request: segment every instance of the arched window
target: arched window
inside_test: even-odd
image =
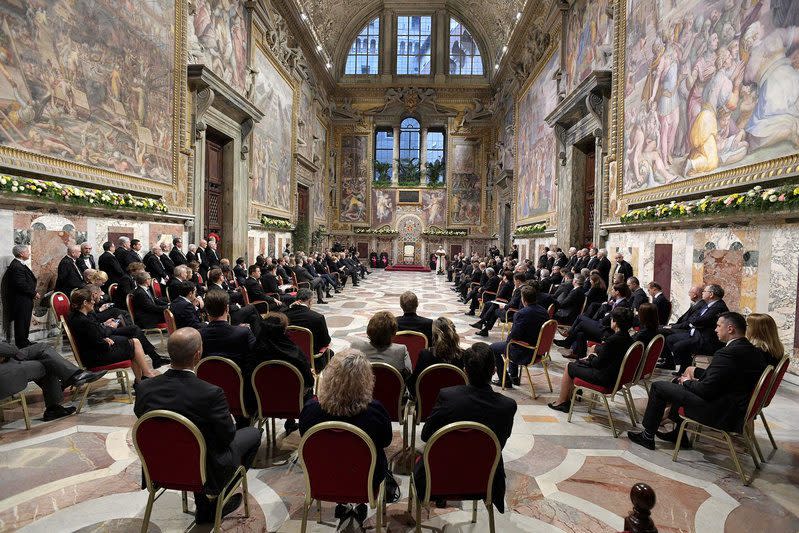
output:
[[[400,145],[399,178],[400,184],[418,184],[420,181],[420,168],[421,130],[419,122],[413,118],[407,118],[401,122],[400,135]]]
[[[375,156],[374,181],[391,181],[393,165],[394,135],[394,130],[390,127],[384,127],[375,129]]]
[[[431,59],[431,48],[432,16],[397,16],[397,75],[430,75]]]
[[[452,75],[483,75],[483,65],[480,51],[475,40],[467,28],[454,18],[450,18],[450,24],[449,61],[450,65],[449,72]]]
[[[379,18],[375,18],[366,26],[363,29],[353,42],[345,66],[345,74],[350,75],[374,75],[378,74],[379,57],[379,33],[380,27]]]

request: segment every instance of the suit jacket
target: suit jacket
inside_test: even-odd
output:
[[[189,371],[169,369],[163,375],[138,383],[134,412],[139,417],[153,410],[164,409],[183,415],[196,425],[202,434],[207,447],[206,465],[208,474],[207,487],[215,493],[233,473],[236,467],[230,447],[236,432],[236,427],[230,412],[223,390],[198,378],[194,373]]]
[[[597,268],[599,263],[599,260],[597,256],[590,257],[589,255],[585,269],[586,268],[590,269],[588,270],[593,270]]]
[[[116,308],[126,310],[127,308],[127,302],[126,297],[136,289],[136,283],[130,274],[126,274],[117,281],[117,288],[112,300]]]
[[[80,353],[82,362],[87,368],[91,368],[104,365],[103,356],[110,353],[111,348],[104,339],[108,337],[107,333],[103,325],[91,317],[73,310],[67,318],[67,322]]]
[[[521,306],[521,292],[519,288],[514,288],[512,295],[507,304],[503,308],[503,310],[500,316],[504,316],[505,312],[506,311],[512,308],[518,310]]]
[[[193,304],[183,297],[177,297],[171,302],[170,307],[174,315],[176,328],[191,327],[198,330],[203,326],[199,318],[199,313]]]
[[[233,272],[236,279],[239,284],[243,284],[244,280],[248,277],[247,270],[243,267],[237,264],[233,268]]]
[[[427,339],[428,346],[432,346],[432,319],[420,316],[415,313],[405,313],[401,316],[397,317],[398,329],[400,331],[407,330],[422,333]]]
[[[24,302],[29,302],[30,306],[36,294],[37,278],[29,267],[19,260],[15,258],[9,265],[5,274],[7,286],[7,296],[12,309]]]
[[[266,301],[271,308],[276,308],[281,305],[273,298],[266,295],[260,281],[249,276],[245,281],[244,285],[248,293],[249,302]]]
[[[571,293],[574,287],[571,283],[561,283],[556,289],[552,295],[555,300],[559,303],[569,294]]]
[[[589,262],[590,260],[588,256],[583,256],[577,260],[574,267],[574,271],[578,273],[583,269],[588,267]]]
[[[610,280],[611,262],[607,257],[603,257],[602,259],[598,261],[596,268],[608,287],[610,287]]]
[[[226,321],[214,320],[203,326],[199,329],[203,343],[203,350],[202,357],[219,356],[231,359],[241,367],[245,366],[244,361],[254,346],[256,339],[249,327],[233,326]]]
[[[175,264],[167,253],[161,253],[160,260],[162,265],[167,276],[172,277],[174,274],[174,270]]]
[[[559,303],[559,307],[555,313],[555,317],[559,323],[568,324],[572,324],[582,310],[586,297],[581,288],[573,288]]]
[[[700,299],[691,304],[687,310],[679,317],[672,328],[675,329],[687,329],[688,327],[689,318],[696,312],[708,304],[702,299]]]
[[[309,329],[313,335],[313,350],[316,355],[320,349],[330,345],[331,340],[325,316],[311,309],[304,305],[297,304],[289,307],[285,312],[289,320],[290,325],[302,327]]]
[[[715,352],[709,366],[696,379],[684,382],[684,387],[706,401],[708,405],[701,407],[686,408],[686,415],[721,429],[740,431],[751,394],[768,362],[768,355],[756,348],[745,337],[734,340]]]
[[[82,274],[86,269],[92,268],[90,269],[96,269],[96,264],[93,256],[90,254],[86,256],[81,255],[76,261],[76,262]]]
[[[619,372],[620,367],[627,350],[634,342],[627,331],[612,334],[601,344],[595,348],[595,354],[589,357],[585,364],[594,369],[597,383],[607,386],[611,386],[614,384]]]
[[[60,291],[70,296],[72,290],[84,287],[85,283],[76,263],[70,256],[64,256],[60,262],[58,268],[58,272],[55,290]]]
[[[144,262],[146,271],[150,274],[153,279],[162,280],[167,277],[167,272],[160,258],[154,254],[148,252],[143,261]]]
[[[508,341],[513,340],[518,340],[533,345],[537,343],[539,332],[542,326],[549,318],[547,310],[537,304],[533,304],[521,309],[514,315],[512,328],[507,338]],[[519,358],[524,358],[530,355],[530,351],[514,344],[510,349],[510,355]]]
[[[496,293],[498,291],[500,282],[502,277],[495,275],[490,278],[488,278],[483,286],[482,290],[485,291],[492,292]]]
[[[167,283],[166,289],[168,294],[166,298],[173,302],[177,297],[178,299],[177,292],[177,286],[183,283],[180,279],[176,277],[172,277]]]
[[[293,272],[295,273],[298,283],[301,282],[309,282],[309,283],[313,282],[313,276],[302,266],[297,265],[293,268]]]
[[[632,306],[634,310],[638,311],[639,306],[643,303],[649,303],[649,296],[643,288],[640,287],[634,291],[631,296],[632,302]]]
[[[430,439],[435,432],[451,423],[465,421],[477,422],[486,426],[494,432],[502,448],[511,434],[514,416],[517,409],[516,403],[513,399],[493,391],[490,385],[479,387],[469,385],[441,388],[436,402],[422,430],[421,437],[424,442]],[[492,499],[495,506],[500,512],[504,512],[505,476],[503,460],[500,456],[492,487]],[[420,460],[416,465],[414,477],[424,479],[424,469],[423,464]]]
[[[669,321],[671,313],[672,306],[671,302],[670,302],[661,291],[654,299],[652,303],[656,306],[658,311],[659,323],[661,326],[665,326]]]
[[[164,300],[155,298],[153,294],[142,287],[138,285],[133,292],[133,301],[135,320],[136,325],[144,329],[148,329],[156,327],[156,325],[164,323],[164,310],[168,308],[168,303]]]
[[[220,259],[217,251],[209,247],[206,250],[206,256],[209,270],[220,266]]]
[[[118,283],[121,278],[126,275],[125,271],[122,268],[116,256],[107,250],[98,258],[98,263],[99,269],[108,275],[108,285],[115,283]]]
[[[362,352],[368,358],[370,362],[380,362],[389,364],[399,371],[404,376],[409,375],[412,371],[412,367],[410,357],[406,345],[393,343],[383,350],[378,350],[367,340],[356,338],[351,343],[351,348]]]
[[[260,281],[263,291],[267,294],[274,293],[281,294],[282,292],[279,288],[279,283],[277,277],[273,275],[262,274]]]
[[[633,276],[633,270],[631,265],[627,261],[623,260],[621,262],[616,264],[612,269],[613,274],[620,273],[624,274],[625,283],[629,277]]]
[[[138,254],[134,250],[130,249],[125,249],[119,246],[114,254],[117,259],[121,268],[122,268],[123,272],[127,272],[127,268],[130,263],[142,261]]]
[[[588,304],[593,303],[604,303],[607,298],[607,292],[599,287],[591,287],[586,294],[586,297]]]
[[[172,250],[169,253],[169,257],[175,266],[186,264],[188,261],[186,255],[177,247],[173,246]]]
[[[729,310],[724,300],[718,300],[711,305],[707,305],[696,311],[688,319],[689,324],[695,328],[694,336],[699,335],[700,339],[699,349],[706,353],[710,353],[719,348],[719,341],[715,329],[718,317]]]
[[[196,261],[199,263],[199,258],[197,253],[195,252],[188,251],[185,255],[187,263],[191,262]]]

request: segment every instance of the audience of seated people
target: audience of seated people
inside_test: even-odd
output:
[[[288,319],[290,325],[306,328],[310,331],[313,337],[312,351],[314,355],[318,354],[324,348],[330,346],[331,340],[325,316],[313,310],[312,309],[312,293],[310,289],[302,288],[297,292],[296,299],[285,311],[285,315]],[[327,358],[318,357],[314,359],[315,368],[317,372],[321,372],[329,357],[333,357],[333,351],[328,348]]]
[[[463,358],[463,351],[460,346],[460,338],[452,321],[445,317],[439,317],[433,323],[432,331],[433,343],[427,348],[421,351],[411,374],[406,381],[407,388],[411,397],[415,397],[415,387],[419,376],[426,368],[439,363],[451,364],[462,369],[464,365]]]

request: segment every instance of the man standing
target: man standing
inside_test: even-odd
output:
[[[207,281],[207,274],[209,269],[208,254],[208,242],[204,239],[199,240],[199,245],[196,251],[196,259],[199,264],[199,275],[202,277],[203,281]]]
[[[216,239],[212,238],[208,240],[208,245],[205,251],[207,257],[208,269],[219,268],[220,266],[220,258],[217,251],[217,244]]]
[[[167,277],[172,277],[173,275],[175,264],[170,257],[168,249],[168,243],[162,242],[159,246],[161,253],[159,257]]]
[[[724,347],[715,352],[708,369],[696,369],[693,378],[682,377],[675,383],[667,381],[657,381],[651,386],[649,399],[642,422],[643,432],[627,432],[631,441],[651,450],[655,449],[655,436],[669,442],[676,443],[680,423],[679,408],[684,408],[687,416],[701,423],[724,430],[740,432],[751,394],[767,364],[767,355],[755,347],[745,338],[746,321],[742,314],[727,312],[720,315],[716,321],[715,334]],[[669,417],[678,425],[669,433],[657,431],[666,406],[670,406]],[[684,435],[682,447],[690,447],[690,442]]]
[[[600,249],[597,253],[597,263],[595,267],[599,272],[602,279],[606,282],[606,286],[610,287],[610,275],[611,265],[610,261],[607,257],[607,251],[604,249]]]
[[[88,269],[97,269],[95,261],[91,254],[92,246],[89,242],[85,242],[80,245],[80,255],[76,261],[81,273]]]
[[[200,332],[190,328],[183,328],[174,332],[168,339],[168,351],[171,358],[171,368],[162,375],[142,382],[138,385],[134,411],[138,418],[151,411],[165,409],[183,415],[196,425],[204,438],[208,452],[206,456],[206,468],[208,475],[206,486],[207,492],[217,495],[230,480],[236,469],[243,465],[245,469],[251,466],[260,443],[262,430],[251,426],[237,430],[222,389],[199,379],[193,370],[199,362],[203,350]],[[214,506],[204,492],[194,494],[196,509],[195,519],[198,524],[214,522]],[[236,493],[221,510],[223,516],[235,510],[242,503],[242,496]]]
[[[626,283],[629,278],[633,275],[633,271],[632,267],[629,263],[625,261],[622,253],[617,253],[615,256],[616,265],[613,270],[613,275],[621,274],[624,275],[624,282]]]
[[[114,253],[116,248],[112,242],[108,241],[103,244],[103,252],[98,259],[99,269],[107,274],[108,280],[103,289],[107,291],[111,284],[117,283],[125,276],[125,272],[122,268],[117,258]]]
[[[143,255],[141,252],[142,248],[142,244],[140,240],[136,239],[131,239],[131,250],[135,253],[135,257],[131,254],[131,258],[137,261],[143,261]]]
[[[30,247],[25,245],[15,245],[12,249],[13,258],[4,276],[3,285],[5,290],[3,296],[7,304],[4,308],[4,314],[10,317],[9,322],[14,322],[14,338],[16,346],[21,349],[33,344],[28,340],[34,299],[41,298],[36,289],[37,285],[37,280],[31,269],[25,264],[30,258]]]
[[[82,273],[79,268],[76,262],[81,252],[80,246],[74,245],[70,245],[67,249],[67,255],[64,256],[59,264],[57,274],[57,280],[55,286],[55,290],[65,293],[68,297],[73,290],[81,288],[85,285]]]
[[[666,297],[662,291],[662,287],[658,282],[653,281],[648,284],[648,292],[652,299],[652,303],[656,306],[658,313],[658,318],[660,326],[665,326],[669,321],[671,313],[672,305],[670,301]]]
[[[120,266],[124,272],[127,272],[128,265],[133,262],[141,262],[141,259],[131,246],[131,239],[125,236],[123,236],[118,239],[118,243],[114,254]]]
[[[187,258],[184,254],[182,250],[182,240],[179,238],[173,238],[173,247],[169,254],[170,259],[171,259],[175,266],[183,265],[187,263]]]
[[[168,276],[161,260],[162,251],[159,246],[153,246],[145,256],[143,262],[145,266],[145,270],[149,273],[154,281],[166,286]]]

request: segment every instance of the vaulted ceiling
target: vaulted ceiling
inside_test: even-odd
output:
[[[369,17],[380,10],[382,6],[406,9],[415,5],[428,11],[432,7],[448,8],[454,13],[459,14],[463,22],[484,39],[488,48],[484,53],[489,58],[493,60],[499,56],[502,49],[507,43],[517,20],[516,14],[523,11],[527,0],[432,0],[424,2],[406,1],[402,2],[378,0],[295,0],[299,8],[307,14],[322,44],[331,55],[342,47],[349,47],[351,42],[341,43],[342,39],[354,22],[365,26]]]

